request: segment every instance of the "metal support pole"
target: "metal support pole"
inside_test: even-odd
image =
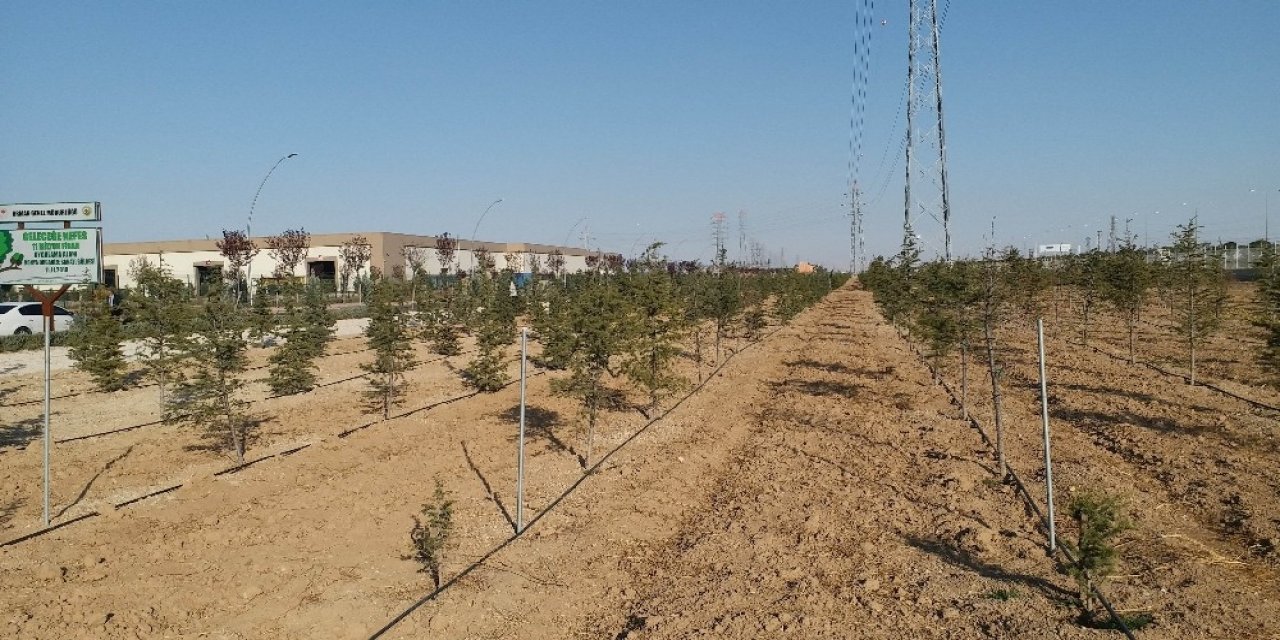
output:
[[[50,525],[50,454],[52,445],[50,428],[51,380],[51,326],[53,322],[52,304],[41,304],[44,309],[43,319],[44,329],[44,389],[43,450],[43,523],[46,528]]]
[[[44,378],[43,459],[43,523],[46,528],[50,523],[50,456],[52,443],[50,426],[51,406],[51,335],[54,319],[54,305],[68,290],[71,285],[63,284],[53,295],[48,295],[31,285],[26,286],[27,293],[33,298],[41,303],[44,334]]]
[[[291,153],[280,158],[271,168],[266,174],[262,180],[253,198],[247,220],[246,229],[246,240],[251,242],[251,228],[254,210],[258,199],[266,183],[276,169],[286,160],[297,156],[299,154]],[[252,257],[246,265],[246,296],[249,302],[252,302]],[[236,295],[236,300],[239,301],[239,292],[237,288]]]
[[[528,327],[522,327],[521,332],[520,387],[520,403],[517,472],[516,501],[516,533],[520,534],[523,529],[524,479],[524,460],[526,413],[526,368]]]
[[[1047,392],[1043,324],[1042,318],[1037,318],[1037,333],[1039,357],[1039,365],[1040,387],[1042,406],[1042,416],[1044,455],[1046,479],[1047,506],[1049,538],[1049,552],[1053,553],[1056,549],[1056,532],[1053,490],[1050,431]]]
[[[495,206],[504,200],[500,198],[491,203],[484,211],[477,221],[473,229],[470,240],[471,245],[470,254],[471,271],[474,272],[476,264],[474,253],[476,243],[475,239],[478,232],[478,228],[489,211]]]

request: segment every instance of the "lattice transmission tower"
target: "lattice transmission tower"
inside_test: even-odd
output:
[[[951,262],[951,220],[950,199],[946,161],[946,143],[943,112],[942,80],[940,60],[940,26],[937,0],[909,0],[908,66],[905,161],[904,210],[904,246],[910,234],[915,234],[920,245],[940,253],[947,262]]]
[[[850,273],[858,273],[864,265],[865,259],[863,232],[863,205],[860,181],[863,162],[863,134],[867,101],[874,16],[874,0],[859,0],[855,6],[855,16],[853,28],[854,60],[849,125],[848,189],[850,226]]]
[[[727,251],[725,246],[726,236],[726,215],[722,212],[716,212],[711,216],[712,236],[714,251],[714,257],[713,262],[718,268],[723,269],[727,261]]]

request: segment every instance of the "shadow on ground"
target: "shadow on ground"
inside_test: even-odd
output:
[[[470,469],[480,482],[486,495],[495,505],[502,516],[513,530],[515,530],[515,522],[510,513],[502,502],[498,494],[494,491],[490,482],[475,463],[467,446],[466,441],[461,441],[461,447],[465,461]]]
[[[772,388],[776,392],[794,391],[814,396],[837,396],[847,398],[851,398],[866,387],[860,385],[824,380],[813,381],[787,380],[782,382],[772,383]]]
[[[1074,602],[1075,594],[1039,577],[1009,572],[996,565],[985,563],[975,558],[971,554],[944,541],[915,537],[911,536],[904,539],[911,546],[931,554],[954,566],[965,569],[986,578],[1019,585],[1038,591],[1051,600]]]
[[[117,463],[122,460],[130,454],[136,445],[130,445],[124,452],[108,461],[84,486],[73,501],[66,505],[52,517],[55,519],[60,517],[83,500],[97,480]]]
[[[526,405],[526,440],[542,441],[552,450],[577,456],[577,452],[569,445],[559,438],[555,432],[555,428],[563,425],[561,415],[556,411],[533,405]],[[518,404],[500,413],[499,417],[504,421],[513,425],[519,425],[520,409]],[[508,437],[511,442],[518,440],[518,434],[514,432]]]
[[[847,375],[856,375],[860,372],[855,369],[839,363],[826,363],[806,358],[783,363],[788,366],[793,367],[802,367],[819,370],[829,373]]]
[[[13,424],[0,426],[0,451],[25,448],[29,443],[40,436],[42,429],[43,417],[35,417],[17,422]]]
[[[0,508],[0,529],[8,528],[9,522],[13,520],[23,503],[23,499],[17,499],[12,502]]]
[[[200,442],[186,445],[183,450],[234,455],[235,448],[228,430],[220,422],[216,424],[207,424],[200,432]],[[261,430],[264,425],[274,420],[274,417],[248,416],[244,435],[245,443],[246,459],[250,458],[250,453],[262,437]]]

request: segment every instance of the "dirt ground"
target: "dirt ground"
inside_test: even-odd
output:
[[[1265,331],[1251,323],[1259,311],[1255,283],[1231,282],[1227,288],[1227,302],[1219,308],[1220,326],[1197,346],[1197,379],[1212,382],[1246,397],[1280,407],[1280,379],[1262,370],[1256,359],[1266,343]],[[1189,348],[1186,338],[1179,333],[1168,300],[1153,292],[1135,328],[1135,358],[1184,375],[1189,373]],[[1089,344],[1126,359],[1129,353],[1129,336],[1122,318],[1105,305],[1099,304],[1092,314],[1089,330]],[[1049,296],[1058,302],[1056,307],[1050,302],[1045,318],[1051,331],[1057,336],[1078,343],[1083,341],[1083,322],[1078,306],[1078,295],[1064,287]]]
[[[18,638],[365,638],[433,589],[407,558],[411,521],[439,477],[456,499],[458,535],[443,576],[467,575],[405,617],[383,637],[505,638],[868,637],[983,638],[1104,637],[1116,633],[1080,626],[1072,582],[1043,551],[1044,534],[1013,488],[994,478],[992,447],[969,425],[905,342],[877,314],[867,294],[848,286],[759,343],[732,340],[734,355],[713,378],[656,422],[626,408],[609,413],[597,438],[594,458],[609,457],[582,481],[582,435],[573,405],[548,390],[553,373],[531,378],[526,521],[555,505],[512,540],[516,388],[464,398],[337,437],[339,431],[372,421],[358,411],[358,381],[339,382],[308,394],[255,403],[269,420],[249,457],[311,446],[217,477],[230,464],[179,427],[147,427],[58,445],[55,501],[63,520],[96,510],[102,514],[0,550],[0,634]],[[1237,405],[1138,374],[1102,354],[1077,354],[1053,368],[1058,488],[1094,486],[1122,493],[1137,527],[1123,537],[1121,571],[1102,586],[1118,608],[1155,616],[1141,638],[1262,638],[1280,635],[1277,564],[1255,548],[1276,526],[1275,452],[1263,441],[1246,439],[1267,420]],[[32,395],[28,378],[5,376],[0,469],[5,485],[0,541],[31,530],[39,516],[39,442],[27,444],[38,405],[13,406]],[[1025,330],[1010,326],[1009,458],[1034,492],[1041,491],[1038,406],[1026,383]],[[55,404],[63,439],[143,423],[155,413],[154,388],[69,399]],[[414,373],[411,409],[466,394],[446,362],[433,362]],[[323,367],[326,382],[351,377],[366,354],[348,340]],[[990,430],[982,385],[973,375],[974,415]],[[181,488],[120,508],[113,505],[179,481]],[[1160,412],[1162,430],[1144,424],[1145,411]]]

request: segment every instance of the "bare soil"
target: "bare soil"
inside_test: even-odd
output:
[[[1198,381],[1211,382],[1252,399],[1280,407],[1280,377],[1262,370],[1257,359],[1266,342],[1265,332],[1252,323],[1259,311],[1256,283],[1232,282],[1228,286],[1226,303],[1216,310],[1221,325],[1211,334],[1201,338],[1196,355],[1196,376]],[[1134,356],[1137,361],[1152,363],[1166,370],[1186,376],[1191,371],[1188,338],[1179,332],[1171,305],[1178,302],[1153,293],[1143,311],[1134,333]],[[1090,348],[1100,348],[1120,359],[1129,357],[1129,336],[1122,318],[1103,304],[1092,313],[1088,333]],[[1049,304],[1047,323],[1054,334],[1083,346],[1084,326],[1078,304],[1080,297],[1064,287],[1050,296],[1058,305]]]
[[[102,514],[0,550],[0,635],[19,638],[365,638],[433,589],[408,555],[411,520],[440,478],[457,501],[458,538],[446,561],[445,577],[468,573],[389,630],[385,637],[505,638],[866,637],[1102,637],[1115,633],[1081,626],[1072,582],[1044,552],[1044,532],[1013,487],[994,477],[991,444],[965,421],[924,365],[874,310],[869,294],[847,287],[759,343],[732,340],[733,357],[705,385],[653,423],[633,407],[641,398],[630,392],[597,433],[595,459],[608,458],[583,481],[583,433],[572,402],[549,393],[554,372],[531,378],[525,519],[539,518],[512,540],[516,386],[379,422],[340,438],[336,433],[372,421],[359,411],[359,382],[340,382],[298,397],[262,400],[263,435],[252,451],[261,454],[310,446],[225,475],[226,455],[190,446],[199,439],[178,427],[149,427],[58,445],[55,505],[72,505],[58,519],[95,509]],[[1146,377],[1099,353],[1077,354],[1053,367],[1058,488],[1095,486],[1121,492],[1138,527],[1124,536],[1121,571],[1102,586],[1118,608],[1154,614],[1142,638],[1274,638],[1280,631],[1275,562],[1252,548],[1275,513],[1273,450],[1244,437],[1256,429],[1246,409]],[[1009,458],[1035,493],[1040,455],[1036,396],[1016,384],[1026,367],[1025,329],[1010,326]],[[58,402],[60,438],[144,422],[154,414],[154,388]],[[39,517],[39,445],[6,445],[0,458],[5,490],[0,540],[30,531]],[[414,372],[412,408],[465,394],[454,370],[437,361]],[[322,374],[329,382],[354,375],[365,353],[330,357]],[[1235,494],[1250,511],[1238,530],[1219,522],[1219,503]],[[0,420],[6,437],[40,410],[7,405]],[[6,376],[4,403],[31,396],[34,379]],[[1128,418],[1153,405],[1178,429],[1153,429]],[[113,505],[179,480],[179,489],[120,508]],[[973,411],[990,430],[982,402]],[[953,362],[943,372],[954,383]]]

